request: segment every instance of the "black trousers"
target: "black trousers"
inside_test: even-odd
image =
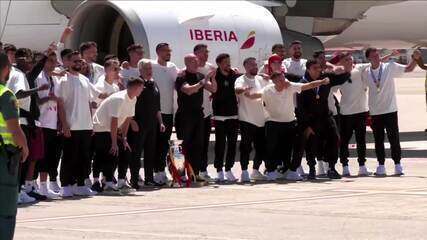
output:
[[[331,116],[319,119],[311,126],[316,135],[312,135],[307,139],[303,138],[303,145],[306,150],[307,162],[310,168],[312,168],[317,164],[313,156],[323,156],[323,161],[329,163],[329,168],[334,168],[337,162],[338,158],[338,151],[339,139],[338,130],[335,121],[335,119]],[[304,130],[300,133],[302,134]]]
[[[200,170],[202,155],[204,128],[203,124],[204,124],[203,114],[202,112],[199,114],[182,114],[181,122],[183,138],[183,144],[182,142],[184,153],[185,153],[185,157],[191,165],[194,171],[195,175],[199,175],[198,174]]]
[[[163,123],[165,126],[166,130],[162,133],[158,130],[157,146],[157,150],[156,157],[157,159],[154,164],[154,172],[161,172],[165,171],[166,163],[166,159],[169,148],[169,141],[171,137],[172,133],[173,125],[173,114],[162,114]]]
[[[19,164],[19,179],[20,183],[19,184],[19,191],[20,191],[22,186],[25,185],[25,181],[29,165],[30,162],[28,158],[27,158],[25,162],[22,163],[21,161]],[[22,129],[27,140],[29,139],[29,130],[28,126],[24,125],[20,125],[21,129]]]
[[[382,165],[385,163],[385,157],[384,138],[385,134],[384,130],[386,130],[388,139],[390,143],[391,151],[391,156],[395,164],[400,164],[401,158],[401,149],[399,136],[398,119],[398,112],[389,113],[380,115],[372,115],[372,127],[375,140],[375,150],[379,164]]]
[[[112,155],[110,152],[112,144],[110,132],[98,132],[94,134],[95,142],[95,153],[97,157],[98,160],[101,161],[101,167],[103,174],[105,177],[107,182],[112,182],[114,176],[115,168],[117,161],[117,157]]]
[[[80,186],[84,186],[84,181],[87,176],[86,175],[87,171],[86,167],[90,162],[90,150],[92,131],[90,130],[81,130],[77,131],[71,131],[71,138],[64,138],[63,158],[62,159],[60,169],[60,174],[61,186],[68,186],[72,185],[76,183]]]
[[[92,171],[93,176],[99,176],[99,175],[102,171],[103,164],[102,161],[104,161],[100,158],[97,158],[96,151],[96,139],[94,135],[93,134],[91,138],[90,149],[90,153],[89,151],[90,157],[90,161],[87,166],[86,178],[90,178],[89,177]]]
[[[118,165],[117,164],[118,172],[118,179],[126,179],[127,175],[127,171],[129,167],[130,162],[132,157],[132,151],[128,151],[130,150],[124,148],[123,141],[121,140],[118,141],[119,148]],[[138,175],[139,173],[139,168],[138,170]],[[130,128],[129,131],[131,131]],[[130,146],[130,141],[129,144]]]
[[[349,149],[348,147],[349,143],[354,131],[357,145],[358,160],[359,166],[364,166],[366,161],[366,120],[367,112],[362,112],[364,113],[360,113],[349,115],[340,115],[340,136],[341,134],[340,143],[340,161],[343,166],[348,166]]]
[[[278,165],[284,162],[284,167],[292,171],[296,171],[296,170],[301,164],[303,149],[301,143],[302,143],[301,136],[298,129],[296,121],[290,122],[278,122],[268,121],[265,125],[266,153],[266,168],[269,173],[276,170]]]
[[[224,121],[219,121],[215,120],[215,136],[216,140],[215,145],[215,156],[214,167],[218,170],[216,171],[221,171],[224,165],[224,158],[226,146],[227,143],[227,151],[225,165],[225,171],[229,171],[233,166],[235,161],[236,149],[238,133],[238,119],[229,119]]]
[[[53,129],[46,128],[42,128],[44,141],[44,158],[37,162],[37,166],[38,172],[47,172],[49,175],[51,181],[56,181],[58,174],[58,167],[61,155],[62,145],[62,137],[58,135],[58,131]]]
[[[265,161],[265,148],[266,144],[265,139],[265,127],[258,127],[248,122],[240,121],[240,132],[241,136],[240,147],[240,162],[242,170],[247,170],[248,168],[250,154],[252,150],[252,144],[255,149],[255,154],[253,168],[254,169],[258,170],[264,159]]]
[[[200,169],[201,172],[205,172],[207,171],[208,161],[209,145],[210,141],[211,127],[211,116],[209,116],[204,118],[204,122],[203,129],[204,129],[203,134],[203,140],[202,155]]]

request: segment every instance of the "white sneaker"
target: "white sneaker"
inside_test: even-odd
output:
[[[286,176],[288,171],[284,173],[279,172],[281,171],[275,170],[276,180],[282,180],[286,179]]]
[[[40,188],[38,184],[37,180],[33,180],[33,185],[32,183],[33,190],[36,190],[34,191],[39,192]]]
[[[97,192],[91,190],[89,187],[85,186],[77,186],[75,190],[74,195],[81,196],[93,196],[97,194]]]
[[[63,198],[73,197],[74,196],[73,191],[73,187],[71,186],[64,186],[66,187],[62,187],[60,191],[60,196]]]
[[[232,182],[236,182],[237,180],[232,171],[230,171],[232,170],[228,171],[225,173],[225,177],[227,181]]]
[[[144,185],[144,181],[141,176],[139,176],[138,183],[137,183],[139,187],[144,187],[145,183]],[[154,180],[155,182],[155,177]]]
[[[20,203],[22,204],[26,204],[31,203],[36,201],[36,199],[32,197],[28,196],[28,194],[23,190],[22,189],[18,197],[20,199]]]
[[[250,182],[249,172],[247,170],[243,170],[241,174],[241,179],[240,179],[242,183],[246,183]]]
[[[326,172],[324,161],[318,161],[317,164],[317,170],[316,170],[318,175],[326,175],[327,170]]]
[[[49,189],[48,190],[47,183],[45,182],[41,182],[40,187],[39,193],[42,195],[46,196],[49,199],[54,199],[58,198],[60,194],[53,191]]]
[[[351,176],[350,171],[348,166],[343,166],[342,176],[344,177],[348,177]]]
[[[299,166],[297,170],[297,173],[301,176],[305,175],[305,174],[304,170],[302,166]]]
[[[104,191],[109,192],[119,191],[118,190],[118,189],[116,185],[112,182],[106,182],[105,186],[104,187]]]
[[[395,167],[395,175],[400,176],[404,175],[402,166],[400,165],[402,164],[396,164]]]
[[[206,181],[212,181],[212,179],[208,173],[209,172],[201,172],[200,171],[199,176],[205,180]]]
[[[376,170],[376,171],[375,175],[378,176],[386,176],[387,174],[386,175],[386,170],[384,165],[379,165]]]
[[[293,171],[289,171],[286,177],[286,180],[295,181],[302,181],[303,179],[304,178],[300,176],[297,172]]]
[[[53,191],[59,193],[61,189],[58,184],[57,181],[50,181],[49,184],[49,188]]]
[[[273,172],[268,172],[266,175],[267,182],[268,181],[276,181],[277,179],[277,175],[276,171],[271,171]]]
[[[368,171],[367,167],[365,166],[360,166],[359,169],[358,176],[362,177],[371,175],[372,173]]]
[[[264,181],[266,180],[266,176],[262,174],[259,170],[255,169],[253,169],[251,174],[250,177],[252,180],[259,181]]]
[[[217,173],[217,181],[222,182],[224,182],[225,181],[224,172],[222,171],[218,172]]]
[[[91,179],[88,178],[84,180],[84,185],[89,188],[91,188],[92,184],[93,184],[91,180]]]

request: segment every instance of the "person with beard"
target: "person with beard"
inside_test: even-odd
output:
[[[48,59],[45,64],[43,70],[36,79],[36,86],[42,86],[45,84],[49,84],[49,89],[38,92],[40,113],[39,122],[43,133],[44,147],[44,157],[38,161],[37,169],[40,173],[40,193],[50,199],[58,197],[60,189],[57,183],[58,172],[57,171],[61,154],[61,138],[58,133],[57,99],[54,93],[58,83],[58,78],[52,75],[57,65],[57,57],[55,52],[51,52],[48,56]],[[48,188],[47,181],[48,174],[50,185]]]
[[[289,55],[292,56],[283,60],[283,61],[288,73],[290,73],[298,76],[303,77],[306,71],[306,65],[307,59],[300,58],[302,57],[302,42],[297,40],[295,40],[290,44],[289,49]]]
[[[101,76],[105,74],[104,67],[96,63],[98,54],[97,45],[95,42],[85,42],[80,45],[79,49],[83,59],[86,61],[88,67],[87,72],[88,70],[88,78],[90,82],[90,83],[95,84]]]
[[[155,171],[154,180],[161,184],[166,183],[168,179],[165,172],[166,162],[166,158],[169,147],[169,141],[172,133],[173,123],[174,103],[175,83],[178,73],[178,69],[174,63],[170,62],[172,51],[168,43],[159,43],[156,47],[157,60],[152,62],[153,78],[156,83],[161,94],[160,102],[163,122],[166,128],[164,132],[160,132],[157,141],[157,159],[155,163]]]
[[[184,61],[186,68],[185,72],[176,81],[176,89],[178,93],[178,107],[176,115],[180,124],[180,137],[183,141],[182,146],[185,154],[185,158],[190,164],[193,169],[194,173],[196,179],[191,179],[194,181],[203,181],[206,179],[199,177],[200,165],[202,157],[203,137],[203,89],[205,88],[212,92],[215,92],[215,86],[208,79],[212,77],[212,75],[205,76],[198,72],[198,58],[193,54],[189,54],[185,56]]]
[[[55,94],[58,98],[58,110],[64,137],[63,156],[60,168],[61,188],[61,197],[72,197],[73,195],[86,196],[91,196],[97,194],[89,188],[91,187],[85,186],[86,168],[90,161],[90,149],[93,126],[90,107],[90,102],[97,98],[105,98],[106,96],[95,89],[88,79],[80,73],[83,61],[79,52],[76,51],[70,54],[70,58],[71,64],[68,73],[61,79]],[[75,188],[71,186],[77,184]]]
[[[306,91],[297,95],[297,118],[304,137],[303,147],[309,146],[308,153],[309,156],[317,156],[324,147],[326,151],[324,158],[329,164],[329,168],[327,172],[328,177],[332,179],[337,179],[341,178],[340,174],[334,169],[338,158],[338,132],[336,124],[328,105],[328,100],[331,88],[344,83],[349,80],[350,74],[346,72],[340,74],[332,73],[323,73],[321,64],[317,61],[313,59],[308,61],[306,67],[307,71],[301,81],[303,83],[311,82],[318,79],[329,78],[330,84],[318,87],[310,91]],[[316,162],[314,158],[307,159],[310,169],[308,179],[316,179],[316,170],[315,168]],[[337,68],[336,73],[344,70],[341,68]],[[323,145],[323,140],[326,143]]]
[[[217,85],[217,90],[213,95],[213,102],[212,100],[215,128],[215,158],[214,165],[217,171],[218,181],[224,181],[224,170],[223,172],[225,149],[227,143],[227,150],[225,168],[226,173],[225,177],[227,181],[234,182],[237,180],[231,170],[234,164],[235,158],[238,133],[238,115],[237,98],[236,98],[234,85],[236,80],[240,75],[231,69],[230,57],[229,54],[223,53],[217,56],[216,61],[218,68],[216,72],[215,78]]]
[[[293,83],[284,78],[284,74],[279,72],[274,72],[271,77],[273,83],[265,87],[262,91],[262,95],[263,107],[267,117],[265,128],[266,154],[266,160],[267,180],[273,181],[283,176],[277,171],[278,163],[284,162],[284,166],[287,170],[284,176],[287,180],[298,181],[303,179],[296,170],[300,166],[303,152],[301,145],[303,136],[301,131],[299,131],[294,112],[295,106],[294,100],[295,94],[318,87],[329,84],[329,79],[317,80],[305,83]],[[277,160],[282,158],[282,162]]]
[[[238,98],[238,113],[241,137],[240,148],[240,162],[242,171],[241,178],[241,182],[250,182],[250,180],[266,180],[265,176],[259,171],[259,167],[265,159],[265,119],[263,105],[261,98],[261,93],[264,87],[268,85],[271,81],[261,78],[263,77],[257,75],[258,71],[258,67],[255,58],[250,57],[244,60],[243,65],[245,68],[245,74],[236,79],[235,86],[235,91]],[[255,156],[253,162],[252,172],[250,177],[247,170],[248,168],[250,154],[252,150],[252,144],[255,149]]]
[[[399,135],[397,104],[394,79],[408,72],[413,71],[417,64],[417,60],[421,57],[421,53],[417,49],[412,56],[412,61],[407,65],[403,65],[393,62],[382,63],[380,57],[378,50],[375,48],[368,48],[365,52],[365,56],[372,65],[364,71],[362,76],[368,84],[369,108],[369,112],[372,118],[372,126],[375,142],[375,150],[379,164],[375,174],[378,176],[386,176],[385,161],[384,134],[386,129],[391,149],[391,155],[395,165],[395,175],[403,175],[403,169],[401,163],[401,149]]]
[[[208,156],[209,146],[212,124],[211,125],[213,111],[212,106],[212,92],[204,88],[203,91],[203,109],[204,117],[203,146],[202,157],[201,161],[200,170],[200,177],[208,181],[213,180],[210,176],[207,171],[208,161]],[[211,73],[216,71],[215,67],[211,63],[207,62],[209,57],[209,51],[206,44],[199,44],[194,47],[193,52],[197,57],[199,66],[197,71],[205,76]],[[207,79],[216,87],[216,83],[214,77]]]
[[[19,178],[18,173],[19,164],[18,161],[26,161],[28,154],[28,149],[26,137],[19,124],[19,113],[17,101],[12,91],[4,85],[9,77],[11,65],[6,54],[0,52],[0,142],[0,207],[0,239],[5,240],[13,240],[16,221]]]
[[[20,108],[20,124],[29,142],[30,154],[28,160],[21,167],[21,186],[24,186],[23,191],[21,191],[19,200],[23,203],[28,203],[37,200],[46,200],[46,197],[38,193],[38,187],[34,180],[36,163],[41,158],[40,145],[40,141],[37,141],[41,134],[40,130],[36,125],[36,121],[39,117],[40,113],[37,103],[37,92],[45,90],[49,88],[49,84],[46,84],[36,87],[35,80],[42,70],[47,60],[47,56],[45,55],[34,65],[32,53],[30,49],[21,48],[16,51],[15,57],[16,63],[16,67],[13,67],[8,81],[6,86],[14,92],[17,98]],[[49,48],[45,53],[49,53],[53,50]]]
[[[153,78],[153,70],[151,61],[147,59],[141,59],[138,64],[140,75],[144,83],[144,90],[141,95],[137,98],[134,121],[137,123],[137,129],[131,129],[128,133],[128,137],[131,149],[132,149],[129,165],[131,174],[131,186],[135,189],[140,189],[139,178],[139,173],[141,166],[141,153],[144,152],[144,175],[145,179],[144,186],[150,187],[157,186],[162,186],[166,183],[154,181],[154,172],[157,160],[156,155],[157,151],[156,146],[159,133],[163,133],[165,129],[162,118],[160,103],[161,96],[157,84]],[[126,171],[118,171],[123,173],[126,174]]]

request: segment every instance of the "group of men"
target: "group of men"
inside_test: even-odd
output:
[[[308,179],[315,179],[318,174],[325,174],[332,179],[350,176],[348,144],[355,132],[360,176],[371,175],[366,166],[366,121],[370,114],[378,163],[375,175],[386,176],[384,142],[385,131],[390,142],[396,175],[402,175],[401,155],[394,79],[413,70],[417,65],[424,67],[420,52],[415,50],[409,65],[402,65],[388,60],[389,56],[381,58],[377,49],[368,47],[365,54],[369,64],[355,64],[350,53],[338,53],[327,63],[323,50],[315,52],[312,59],[302,59],[302,43],[296,40],[290,44],[287,59],[285,45],[274,44],[271,57],[259,68],[257,59],[250,57],[243,61],[244,72],[231,66],[231,56],[225,53],[216,56],[215,65],[208,62],[209,50],[206,44],[195,45],[193,53],[184,56],[185,68],[179,70],[171,60],[171,47],[166,43],[159,43],[156,47],[157,60],[144,59],[144,47],[136,43],[127,48],[129,60],[121,63],[115,55],[106,55],[103,66],[97,64],[97,45],[93,42],[82,43],[78,51],[64,48],[63,43],[72,32],[72,28],[66,28],[58,44],[52,44],[45,53],[34,53],[28,49],[7,44],[2,48],[0,97],[2,114],[0,120],[3,147],[12,143],[22,149],[23,160],[19,165],[20,174],[18,204],[59,197],[92,196],[99,192],[133,188],[138,189],[144,186],[162,186],[167,183],[166,160],[173,127],[181,141],[186,160],[191,164],[195,174],[194,181],[210,181],[214,179],[208,173],[208,152],[212,127],[215,129],[214,164],[217,174],[215,180],[233,182],[239,180],[232,171],[235,159],[239,131],[241,136],[239,148],[241,172],[240,181],[262,180],[273,181],[280,179],[298,181],[303,179],[304,171],[300,164],[304,153],[309,167]],[[12,109],[19,105],[19,125],[26,137],[17,134],[9,139],[5,122],[18,116]],[[255,149],[251,174],[248,172],[250,154]],[[339,158],[343,167],[341,174],[334,168]],[[144,166],[144,181],[140,175],[142,153]],[[334,96],[335,91],[342,92],[339,104]],[[18,104],[7,107],[3,102],[15,103],[15,96]],[[265,163],[265,172],[260,171],[261,162]],[[19,126],[13,126],[10,130],[17,133]],[[178,109],[173,109],[176,95]],[[127,181],[128,168],[131,176]]]

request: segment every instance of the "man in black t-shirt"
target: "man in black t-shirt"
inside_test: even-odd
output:
[[[216,90],[210,81],[206,81],[203,74],[198,73],[198,59],[194,54],[190,54],[185,56],[184,60],[186,67],[185,73],[180,77],[177,78],[175,86],[178,94],[178,109],[176,114],[177,122],[180,122],[179,136],[183,141],[183,145],[186,157],[193,169],[196,176],[198,176],[202,154],[203,138],[203,88],[210,89],[212,92]]]

